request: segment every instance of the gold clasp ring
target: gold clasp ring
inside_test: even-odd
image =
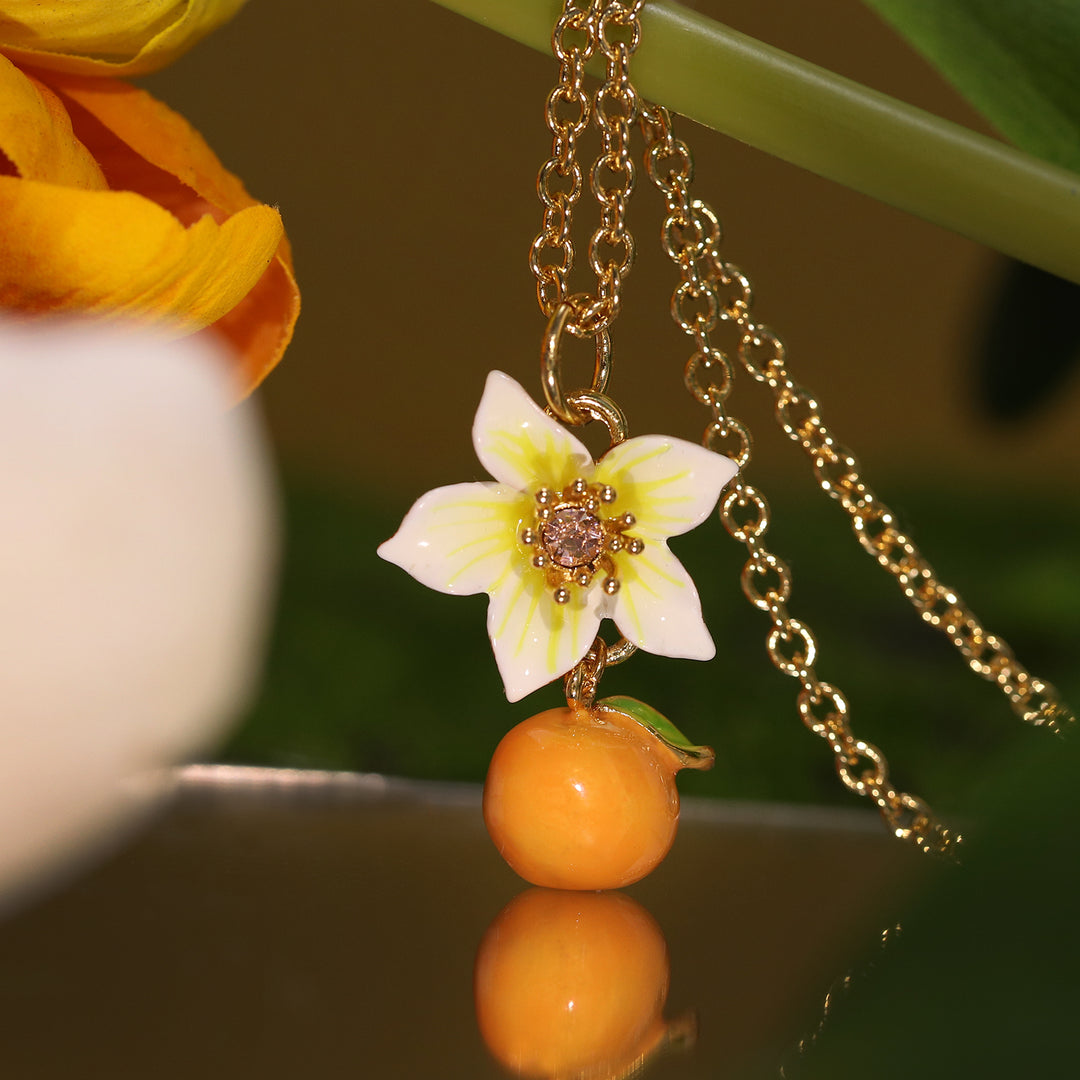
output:
[[[561,421],[572,426],[582,426],[595,417],[580,409],[571,399],[583,394],[604,395],[611,373],[611,340],[608,330],[602,330],[596,333],[596,353],[592,383],[587,389],[568,395],[563,390],[560,375],[560,348],[564,330],[569,329],[571,333],[575,333],[573,322],[568,322],[573,314],[573,307],[567,303],[561,303],[555,308],[549,320],[543,337],[541,355],[541,379],[547,404],[552,413]]]

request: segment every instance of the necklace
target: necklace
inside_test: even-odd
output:
[[[752,454],[751,432],[727,407],[737,369],[769,388],[780,427],[809,456],[817,485],[846,512],[860,545],[894,580],[924,620],[947,636],[974,672],[997,685],[1021,720],[1060,735],[1075,719],[1051,686],[1030,673],[935,571],[864,478],[857,457],[827,428],[815,396],[792,376],[781,337],[753,317],[753,289],[747,276],[721,253],[719,218],[705,202],[690,195],[693,159],[664,108],[641,102],[630,80],[630,60],[640,41],[642,0],[566,0],[551,37],[560,75],[544,106],[553,146],[537,177],[543,224],[528,254],[546,327],[541,342],[541,409],[512,377],[491,373],[473,427],[474,447],[494,481],[439,488],[420,498],[380,553],[431,587],[450,593],[489,592],[488,630],[508,697],[513,701],[562,676],[568,707],[543,713],[511,731],[495,752],[485,792],[485,817],[497,846],[514,868],[533,883],[566,888],[615,888],[640,878],[662,859],[674,837],[679,802],[672,777],[682,767],[709,767],[713,751],[694,744],[652,706],[626,698],[595,699],[601,677],[639,648],[666,656],[707,660],[714,652],[693,583],[665,543],[717,511],[726,532],[747,549],[741,582],[745,597],[768,618],[766,649],[774,668],[797,682],[797,715],[830,746],[842,785],[875,804],[892,834],[928,853],[952,856],[962,837],[939,821],[923,799],[894,787],[883,752],[854,733],[844,692],[817,676],[818,645],[811,627],[790,613],[792,572],[766,544],[772,509],[747,476]],[[608,391],[613,371],[612,332],[636,249],[625,218],[637,175],[629,144],[636,125],[645,137],[645,174],[663,198],[662,244],[679,271],[670,303],[672,317],[693,343],[683,374],[686,389],[709,413],[701,446],[657,434],[629,439],[626,418]],[[587,186],[601,216],[585,251],[596,289],[572,292],[575,216]],[[570,337],[590,341],[595,351],[590,385],[568,388],[562,359]],[[610,446],[596,461],[572,432],[594,422],[606,429]],[[592,124],[599,129],[600,151],[586,172],[578,144]],[[606,74],[594,92],[586,90],[586,67],[594,58],[603,62]],[[713,340],[724,322],[736,335],[730,357]],[[610,645],[598,632],[604,618],[614,621],[622,637]]]

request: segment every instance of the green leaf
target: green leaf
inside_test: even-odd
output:
[[[966,98],[1018,147],[1060,166],[1080,171],[1080,3],[1075,0],[864,0],[946,76]]]
[[[715,757],[713,748],[692,744],[674,724],[651,706],[634,698],[623,696],[613,696],[597,702],[595,707],[601,710],[611,710],[630,717],[653,733],[681,759],[684,767],[707,769],[712,767]]]

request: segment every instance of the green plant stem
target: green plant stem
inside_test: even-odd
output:
[[[713,129],[1026,262],[1080,283],[1080,177],[764,44],[666,0],[654,0],[642,11],[642,43],[634,59],[634,82],[642,95]],[[550,52],[550,33],[562,5],[556,0],[435,0],[442,5],[540,51]]]

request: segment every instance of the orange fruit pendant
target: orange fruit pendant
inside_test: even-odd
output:
[[[619,888],[643,878],[662,861],[673,843],[679,821],[679,801],[674,775],[682,768],[708,769],[715,759],[711,748],[691,745],[673,725],[651,707],[631,698],[613,697],[589,707],[552,709],[527,719],[507,733],[495,751],[485,783],[483,807],[487,829],[500,853],[519,875],[535,885],[561,889],[596,890]]]

